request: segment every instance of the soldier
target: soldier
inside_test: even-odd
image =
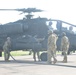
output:
[[[3,47],[4,53],[4,57],[5,61],[8,61],[9,60],[10,52],[11,45],[11,41],[10,37],[7,37],[7,39],[4,44]]]
[[[61,45],[61,49],[62,51],[64,56],[63,61],[65,64],[67,61],[67,54],[69,47],[69,41],[68,37],[67,37],[65,32],[62,33]]]
[[[49,31],[48,43],[47,56],[47,61],[50,65],[52,62],[51,58],[52,59],[53,56],[54,62],[53,60],[54,65],[57,61],[57,59],[55,57],[56,53],[55,55],[56,51],[56,47],[57,49],[56,42],[58,38],[56,34],[54,33],[52,32],[54,31]]]
[[[40,42],[44,39],[38,38],[36,37],[38,36],[34,36],[40,46],[40,48],[36,49],[37,50],[33,49],[32,52],[33,50],[33,58],[35,62],[36,60],[37,59],[38,59],[39,62],[40,60],[40,53],[39,55],[40,52],[41,46]],[[37,58],[36,58],[36,57],[37,57]]]

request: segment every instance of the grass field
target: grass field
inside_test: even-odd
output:
[[[12,51],[9,53],[13,56],[24,56],[29,55],[29,51],[25,51],[19,50],[21,51]],[[56,54],[60,54],[62,53],[57,51]],[[44,51],[40,52],[40,54],[44,52],[45,52],[47,51]],[[2,56],[4,56],[4,52],[2,52]]]
[[[14,56],[22,56],[29,55],[29,51],[25,51],[19,50],[21,51],[11,51],[10,54]],[[2,52],[2,56],[4,56],[4,52]]]

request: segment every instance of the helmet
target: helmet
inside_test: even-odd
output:
[[[47,32],[49,33],[47,34],[52,34],[54,32],[51,30]]]
[[[64,36],[66,36],[66,33],[64,32],[61,34]]]
[[[10,37],[7,37],[7,40],[10,40]]]

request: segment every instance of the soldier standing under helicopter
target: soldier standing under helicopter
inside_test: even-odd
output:
[[[48,44],[46,45],[48,45],[47,54],[47,61],[50,65],[52,63],[52,59],[51,61],[52,57],[54,59],[53,63],[55,64],[57,61],[57,59],[55,57],[56,53],[55,55],[56,51],[56,47],[57,49],[56,42],[58,38],[56,34],[54,33],[52,32],[54,31],[49,31],[48,35],[49,34],[48,40]]]
[[[35,50],[37,51],[33,50],[33,58],[36,63],[36,53],[37,55],[38,61],[40,61],[40,59],[39,50]]]
[[[9,60],[10,54],[11,42],[11,38],[9,37],[7,37],[7,39],[4,44],[3,46],[4,54],[4,60],[7,61]]]
[[[69,49],[69,41],[68,37],[67,37],[65,32],[62,33],[61,45],[61,49],[63,53],[64,56],[63,61],[65,63],[67,63],[67,53]]]

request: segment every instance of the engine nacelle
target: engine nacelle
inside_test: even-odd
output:
[[[13,23],[15,24],[10,24],[0,25],[0,34],[14,34],[21,33],[28,29],[28,26],[26,24],[25,26],[19,23],[20,24],[16,23],[17,24]]]

